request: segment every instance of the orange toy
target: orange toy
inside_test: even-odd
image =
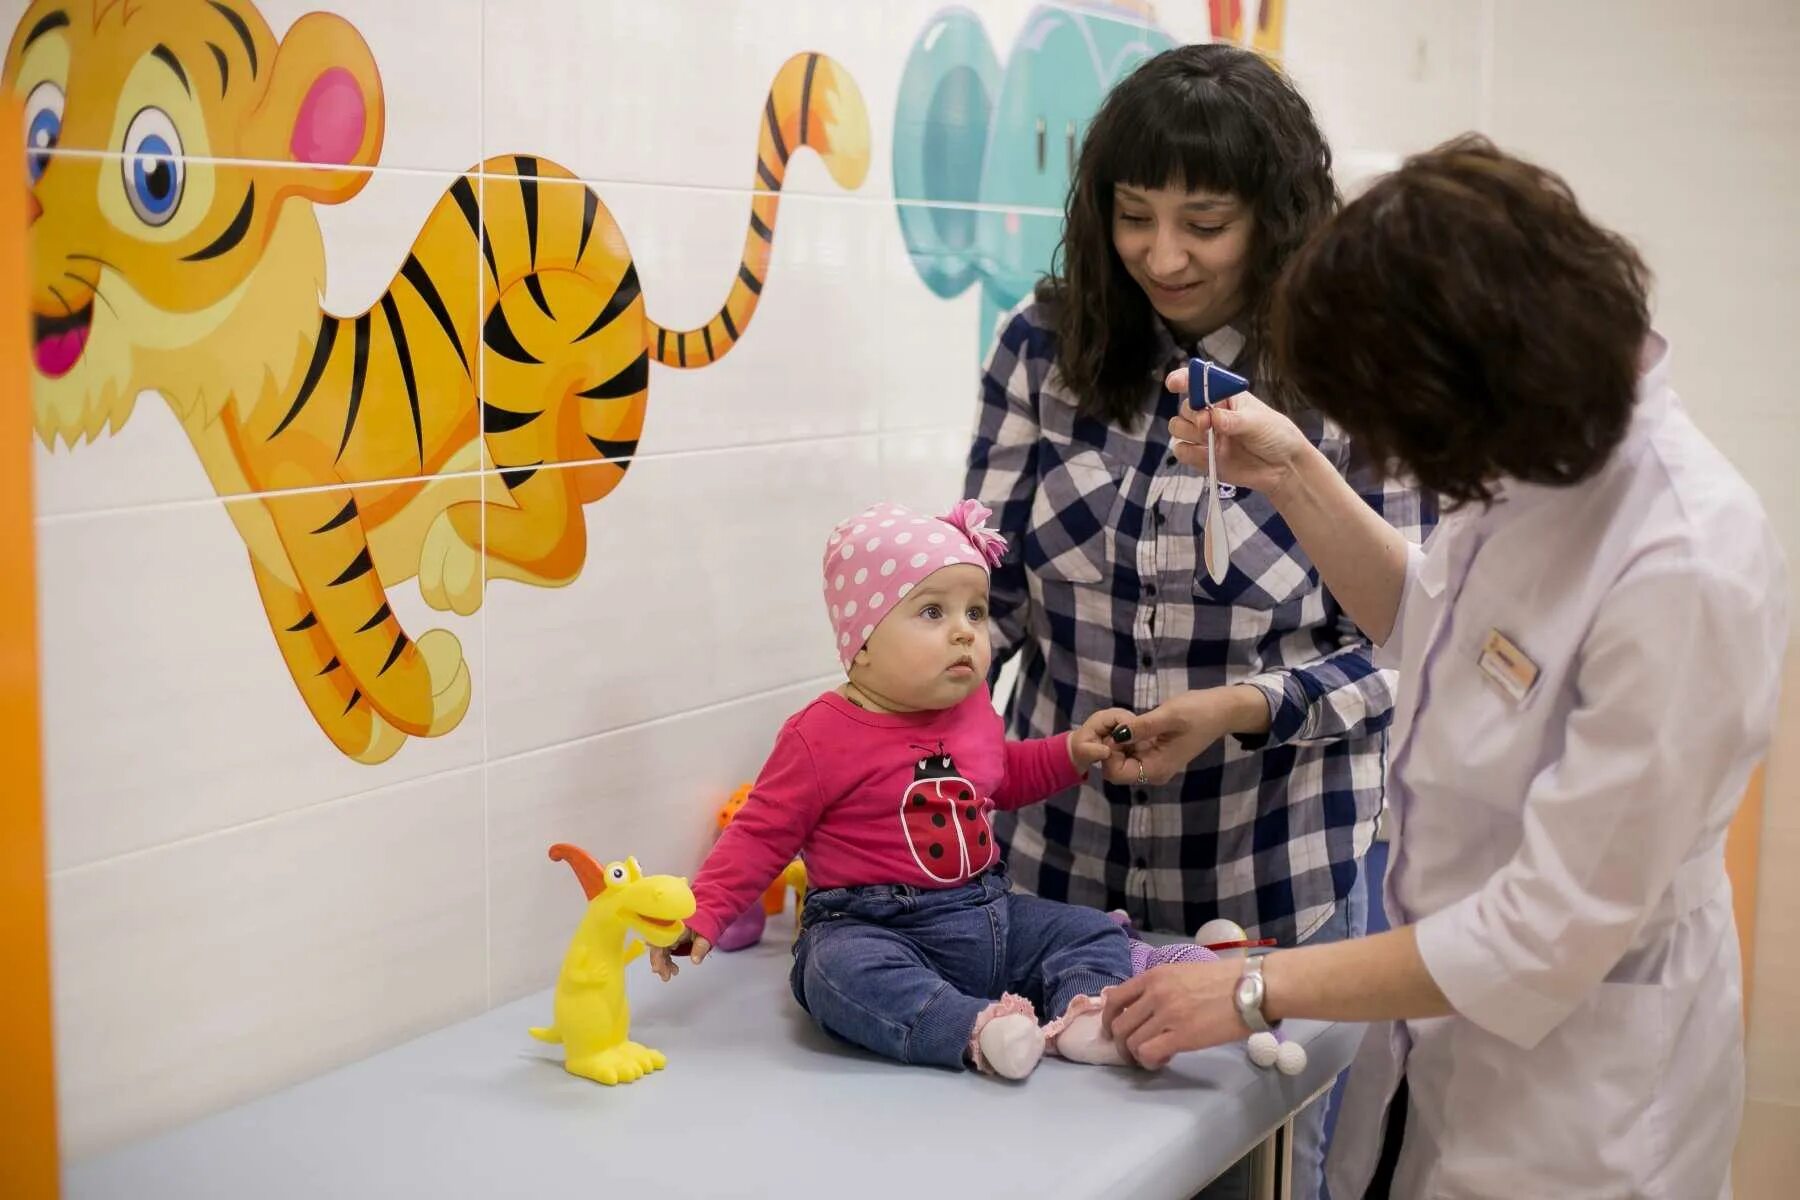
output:
[[[768,916],[778,915],[784,910],[787,890],[794,890],[796,937],[806,888],[806,875],[803,863],[797,859],[788,865],[763,894],[761,904],[748,910],[721,933],[718,949],[729,951],[741,950],[760,942]],[[745,784],[734,791],[716,814],[717,831],[721,834],[730,825],[749,797],[753,785]]]

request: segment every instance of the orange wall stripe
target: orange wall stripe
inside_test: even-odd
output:
[[[16,144],[0,155],[0,964],[8,977],[0,992],[0,1147],[0,1196],[29,1200],[55,1197],[59,1189],[47,923],[46,866],[42,804],[30,436],[32,427],[27,353],[26,186],[22,153]],[[0,130],[23,128],[18,101],[0,97]]]
[[[1758,875],[1759,841],[1761,826],[1764,768],[1759,766],[1752,775],[1733,821],[1728,828],[1725,847],[1727,872],[1732,884],[1734,913],[1741,948],[1744,1000],[1746,1022],[1753,989],[1753,968]]]

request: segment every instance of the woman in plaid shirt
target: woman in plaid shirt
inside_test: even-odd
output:
[[[1084,140],[1070,192],[1058,269],[1005,321],[986,369],[965,491],[991,507],[1014,550],[992,579],[995,664],[1017,654],[1020,678],[1007,708],[1013,737],[1048,736],[1110,706],[1146,711],[1181,697],[1193,763],[1183,774],[1134,786],[1089,783],[999,823],[1014,881],[1044,897],[1125,910],[1140,928],[1188,935],[1220,916],[1285,946],[1362,935],[1368,894],[1359,867],[1375,832],[1394,679],[1371,664],[1370,650],[1264,496],[1225,489],[1231,568],[1215,585],[1199,559],[1204,480],[1173,458],[1167,428],[1179,401],[1161,385],[1166,372],[1197,354],[1253,378],[1259,395],[1285,398],[1260,356],[1268,292],[1285,259],[1337,206],[1328,150],[1301,95],[1258,55],[1219,44],[1169,50],[1144,63],[1108,96]],[[1344,438],[1287,396],[1298,423],[1377,510],[1411,539],[1421,539],[1431,511],[1417,493],[1353,468]],[[1297,1196],[1317,1190],[1323,1103],[1297,1123]]]

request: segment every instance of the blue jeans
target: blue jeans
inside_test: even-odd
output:
[[[1098,910],[1011,893],[1004,873],[992,871],[966,884],[946,889],[921,889],[899,884],[818,890],[807,897],[790,980],[796,998],[819,1025],[834,1036],[900,1062],[962,1069],[977,1015],[1008,991],[1030,1000],[1043,1021],[1060,1015],[1074,998],[1123,981],[1130,975],[1128,938],[1122,928]]]
[[[1327,1112],[1337,1093],[1333,1090],[1293,1116],[1291,1200],[1317,1200],[1324,1195],[1323,1164],[1328,1145],[1325,1133]],[[1301,944],[1318,945],[1364,936],[1368,924],[1368,871],[1359,862],[1357,878],[1346,898],[1336,906],[1330,917]],[[1249,1165],[1247,1159],[1227,1171],[1200,1193],[1200,1200],[1236,1200],[1249,1195]]]

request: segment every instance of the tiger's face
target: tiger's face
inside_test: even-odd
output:
[[[36,426],[46,445],[73,444],[124,423],[139,390],[158,389],[184,414],[200,405],[208,419],[235,396],[250,402],[270,373],[282,380],[317,322],[324,258],[311,203],[339,203],[358,192],[379,154],[382,132],[381,87],[371,54],[352,25],[330,14],[310,13],[278,44],[254,6],[235,0],[35,0],[14,30],[0,82],[23,102],[30,210],[32,353]]]

